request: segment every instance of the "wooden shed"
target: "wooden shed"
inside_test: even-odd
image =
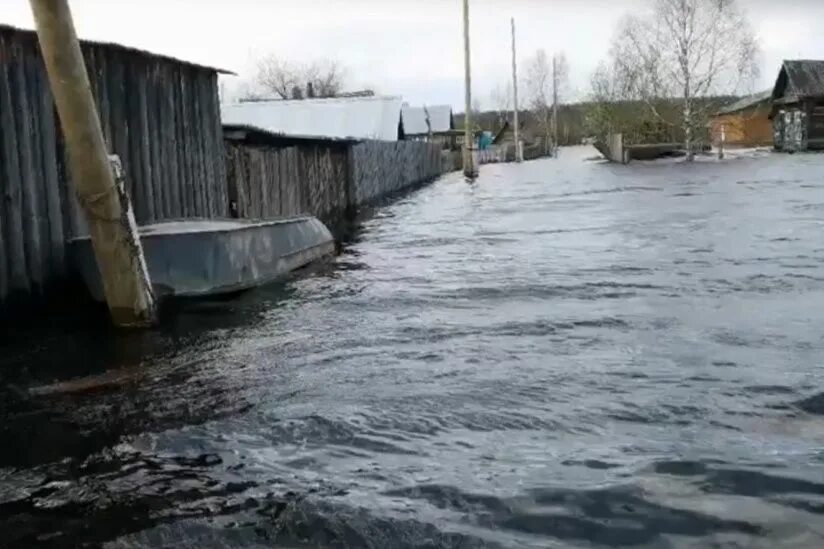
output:
[[[120,156],[139,224],[173,218],[215,217],[228,215],[225,163],[217,84],[219,69],[189,63],[116,44],[81,41],[81,45],[109,151]],[[65,280],[70,273],[65,254],[66,239],[85,234],[85,219],[80,215],[69,179],[61,133],[35,32],[0,25],[0,198],[0,305],[11,295],[27,296],[41,294],[54,282]]]
[[[783,63],[772,92],[773,107],[771,115],[773,121],[775,149],[791,152],[812,149],[824,150],[824,60],[788,60]]]
[[[711,121],[711,133],[712,143],[720,144],[724,133],[725,146],[734,147],[755,147],[773,145],[773,128],[770,120],[772,91],[767,91],[761,93],[745,97],[719,110]]]

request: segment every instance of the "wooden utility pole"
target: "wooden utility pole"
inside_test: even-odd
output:
[[[108,305],[114,323],[121,327],[145,327],[154,323],[156,316],[155,302],[130,202],[121,181],[116,184],[106,147],[97,110],[92,94],[88,76],[67,0],[30,0],[41,48],[67,148],[72,179],[78,199],[87,216],[90,234]]]
[[[558,84],[557,61],[557,55],[553,55],[552,63],[553,85],[553,111],[552,115],[553,137],[553,156],[557,157],[558,151]]]
[[[469,6],[469,0],[463,0],[464,47],[465,67],[465,104],[463,164],[464,175],[468,178],[474,178],[477,174],[474,164],[472,149],[473,142],[472,119],[471,112],[472,108],[471,101],[471,73],[470,50]]]
[[[519,114],[518,86],[517,73],[516,48],[516,39],[515,22],[514,17],[511,19],[512,41],[512,70],[514,97],[514,114],[513,118],[514,126],[515,152],[515,158],[516,162],[522,162],[523,160],[520,137]]]

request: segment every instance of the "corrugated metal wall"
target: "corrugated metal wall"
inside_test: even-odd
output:
[[[230,199],[236,206],[235,212],[238,217],[253,218],[307,214],[314,215],[328,223],[338,221],[346,211],[417,184],[434,179],[443,173],[442,150],[438,144],[408,141],[392,142],[366,142],[350,145],[316,143],[281,147],[244,144],[227,140],[227,163]]]
[[[216,71],[120,48],[96,44],[82,45],[109,150],[121,156],[137,218],[140,223],[179,217],[212,217],[229,215]],[[11,294],[41,294],[50,284],[66,277],[65,239],[84,233],[85,224],[79,213],[68,176],[61,134],[35,33],[0,27],[0,208],[0,303]]]

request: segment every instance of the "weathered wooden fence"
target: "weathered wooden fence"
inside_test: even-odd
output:
[[[247,145],[226,141],[229,198],[233,215],[243,218],[260,218],[312,214],[327,222],[341,215],[348,208],[347,165],[347,148],[343,146],[326,146],[314,144],[281,148],[258,145]]]
[[[229,196],[234,214],[239,217],[252,218],[309,214],[328,222],[336,221],[347,211],[376,200],[382,197],[435,178],[443,173],[442,151],[438,145],[421,142],[365,142],[354,144],[342,144],[334,142],[309,141],[305,144],[279,146],[242,143],[228,139],[226,144]]]
[[[115,45],[83,42],[82,47],[110,152],[121,156],[137,220],[142,223],[170,218],[226,216],[229,211],[215,69],[197,66]],[[31,295],[40,293],[53,282],[64,278],[67,270],[65,244],[67,239],[85,233],[85,224],[74,200],[66,165],[61,134],[35,33],[0,25],[0,303],[11,294]]]
[[[435,144],[411,141],[385,142],[372,141],[360,143],[352,147],[350,153],[351,199],[354,205],[368,204],[384,196],[436,178],[443,173],[443,166],[440,146]]]

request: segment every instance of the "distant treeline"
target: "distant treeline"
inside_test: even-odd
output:
[[[558,122],[559,145],[567,146],[580,144],[585,138],[598,138],[610,133],[623,133],[627,143],[680,142],[684,140],[684,132],[680,123],[683,106],[681,101],[674,99],[654,102],[636,101],[604,102],[589,101],[562,105],[559,109]],[[502,113],[498,111],[473,112],[473,124],[476,130],[491,131],[495,136],[503,127],[506,120],[511,123],[512,113]],[[540,125],[531,111],[522,110],[520,116],[524,138],[528,143],[543,138]],[[732,95],[695,100],[702,103],[706,112],[712,113],[738,99]],[[697,142],[709,142],[709,129],[695,136]],[[463,128],[464,114],[459,112],[455,117],[456,128]]]

